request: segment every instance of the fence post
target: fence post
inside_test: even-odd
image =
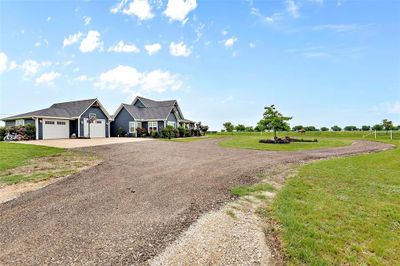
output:
[[[390,133],[390,139],[393,140],[393,130],[391,130]]]

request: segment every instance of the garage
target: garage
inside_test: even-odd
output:
[[[43,119],[42,124],[43,122],[43,139],[52,139],[69,138],[69,120],[49,119]]]
[[[106,123],[105,119],[97,119],[92,123],[88,124],[88,119],[86,118],[84,118],[84,135],[85,137],[89,137],[89,133],[91,138],[101,138],[106,137]],[[90,134],[89,131],[89,126],[90,124]]]

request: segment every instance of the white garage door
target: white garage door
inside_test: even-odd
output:
[[[105,137],[105,120],[103,119],[96,119],[96,121],[92,123],[90,123],[90,137],[93,138],[101,137]],[[84,135],[85,137],[89,137],[89,126],[88,119],[86,118],[84,118]]]
[[[43,139],[52,139],[69,138],[69,120],[63,120],[47,119],[43,119]]]

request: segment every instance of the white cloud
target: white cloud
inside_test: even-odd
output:
[[[76,76],[75,80],[80,81],[88,81],[93,79],[91,78],[90,78],[86,75],[81,75],[77,77]]]
[[[81,32],[77,32],[79,33],[69,35],[66,39],[64,39],[63,43],[63,47],[65,47],[73,44],[79,41],[83,34]]]
[[[39,41],[35,43],[35,47],[40,47],[41,45],[41,43]]]
[[[166,10],[163,12],[165,16],[169,17],[171,21],[172,20],[180,21],[184,24],[187,20],[187,17],[188,13],[197,8],[197,4],[196,0],[169,0],[167,6]]]
[[[170,53],[171,55],[176,56],[182,56],[186,57],[190,55],[191,53],[191,49],[186,46],[187,45],[183,43],[183,41],[178,43],[172,42],[171,42],[169,47]]]
[[[87,16],[84,16],[83,19],[84,25],[86,26],[90,24],[91,22],[91,17]]]
[[[128,66],[119,65],[119,66],[115,68],[101,74],[98,80],[95,84],[95,86],[105,89],[110,89],[114,90],[119,89],[123,91],[123,92],[127,92],[131,89],[136,87],[140,84],[140,80],[142,76],[136,69]]]
[[[103,43],[100,39],[100,34],[98,31],[92,30],[90,31],[89,31],[87,35],[82,41],[79,48],[82,53],[92,52],[93,51],[100,48],[101,49],[103,45]]]
[[[260,18],[262,22],[269,24],[275,23],[276,22],[282,19],[283,16],[282,13],[278,12],[276,12],[269,16],[262,15],[258,8],[252,7],[250,13],[250,14]]]
[[[7,66],[8,58],[6,54],[2,52],[0,52],[0,74],[1,74],[7,70]]]
[[[232,47],[237,40],[238,40],[237,38],[233,36],[233,37],[230,38],[224,41],[224,45],[227,47]]]
[[[323,30],[331,30],[337,32],[353,32],[358,30],[359,28],[360,27],[356,24],[323,24],[325,25],[320,25],[312,27],[312,30],[318,31]]]
[[[133,44],[128,44],[124,43],[121,39],[121,41],[116,44],[116,45],[109,47],[108,52],[116,52],[133,53],[139,53],[140,51],[140,49]]]
[[[28,76],[27,77],[36,75],[40,69],[52,65],[52,62],[48,61],[38,62],[34,60],[28,59],[30,60],[25,60],[20,67],[24,73],[24,76]]]
[[[144,45],[145,49],[149,55],[152,55],[157,53],[162,48],[161,44],[157,43],[153,43],[155,44]]]
[[[14,70],[17,66],[16,62],[14,60],[12,61],[11,61],[9,65],[8,70]]]
[[[249,45],[250,48],[255,48],[256,45],[254,44],[256,43],[250,42]]]
[[[222,33],[221,34],[224,36],[228,34],[228,31],[224,30],[220,32]]]
[[[51,21],[52,17],[49,16],[47,19],[48,22]]]
[[[111,8],[110,12],[115,14],[121,12],[126,15],[135,16],[139,18],[141,20],[147,20],[151,19],[155,16],[152,12],[151,7],[148,1],[149,0],[132,0],[127,6],[125,5],[129,2],[126,0],[122,0],[122,1],[118,3],[115,7]]]
[[[80,70],[80,68],[79,67],[75,67],[73,70],[73,72],[79,72]]]
[[[141,80],[141,85],[140,87],[143,92],[158,92],[160,93],[166,91],[168,88],[174,91],[181,89],[183,82],[180,80],[178,75],[172,75],[170,72],[166,71],[159,70],[155,70],[148,73],[144,73]]]
[[[299,7],[295,2],[294,0],[287,0],[286,3],[286,10],[292,17],[297,18],[300,16],[299,11]]]
[[[119,90],[125,93],[135,94],[140,93],[163,92],[169,89],[173,91],[178,90],[183,86],[183,82],[179,79],[179,75],[174,75],[167,71],[157,70],[142,73],[132,67],[120,65],[119,66],[101,74],[95,84],[95,86],[104,89]]]
[[[118,4],[110,9],[110,12],[114,14],[115,14],[121,11],[124,6],[127,2],[127,0],[121,0]]]
[[[36,78],[35,82],[36,84],[37,85],[48,85],[50,86],[54,84],[54,80],[60,77],[61,75],[60,73],[52,71],[52,72],[43,73],[40,77]]]

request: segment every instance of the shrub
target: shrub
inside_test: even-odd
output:
[[[31,124],[27,124],[26,126],[25,124],[25,137],[31,140],[34,139],[35,139],[36,135],[36,129],[35,125]]]
[[[161,132],[162,133],[162,137],[165,138],[171,139],[172,138],[175,136],[174,131],[175,128],[173,126],[167,125],[169,126],[164,127]]]
[[[173,137],[177,137],[176,138],[180,137],[180,134],[178,129],[176,128],[174,128],[173,131]]]
[[[123,128],[121,127],[117,129],[117,136],[120,137],[124,137],[126,134],[126,130]]]
[[[188,133],[188,130],[185,128],[180,126],[180,127],[177,128],[179,132],[179,136],[182,137],[187,137]]]
[[[3,141],[6,134],[6,128],[4,127],[0,127],[0,141]]]
[[[324,131],[329,131],[329,128],[325,127],[321,127],[321,129],[319,130]]]
[[[137,129],[136,127],[137,137],[142,137],[147,136],[147,130],[144,128],[142,128],[138,127]]]
[[[159,132],[157,130],[153,130],[152,132],[151,130],[151,137],[155,138],[159,138],[160,136]]]

